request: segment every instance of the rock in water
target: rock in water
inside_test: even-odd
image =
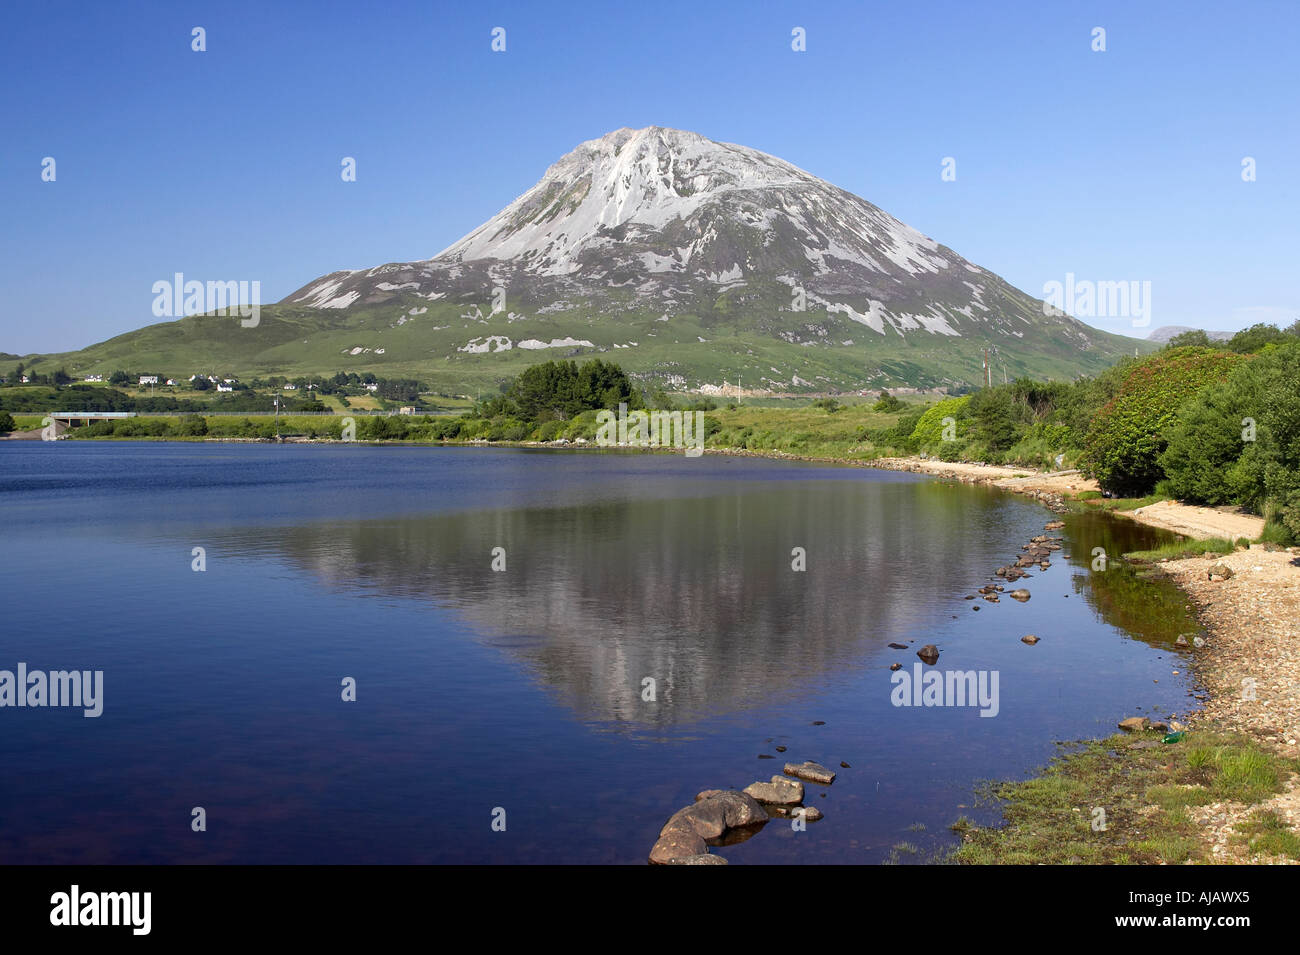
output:
[[[734,790],[707,790],[697,795],[697,806],[705,802],[721,806],[724,814],[725,825],[729,828],[744,828],[765,824],[770,818],[760,803],[749,794]]]
[[[937,662],[940,654],[936,645],[931,644],[923,646],[917,653],[917,656],[924,662],[931,665]]]
[[[783,770],[786,775],[821,784],[830,785],[834,780],[836,776],[834,772],[819,764],[812,761],[806,761],[801,764],[786,763]]]
[[[725,807],[719,800],[709,799],[697,802],[680,810],[672,816],[662,829],[660,835],[663,836],[672,830],[689,827],[705,840],[720,838],[727,828]]]
[[[649,858],[650,862],[657,864],[667,864],[678,858],[707,854],[708,848],[706,842],[692,828],[674,828],[662,834],[652,849]]]
[[[773,776],[770,782],[756,782],[747,787],[743,792],[763,804],[782,807],[797,805],[803,801],[804,791],[802,783],[780,776]]]
[[[1021,641],[1029,645],[1033,645],[1040,641],[1039,637],[1033,634],[1029,634],[1022,637]]]
[[[1028,590],[1022,588],[1010,592],[1009,596],[1018,601],[1023,602],[1029,600],[1031,595]]]

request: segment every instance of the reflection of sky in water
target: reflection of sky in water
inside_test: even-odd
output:
[[[12,598],[0,664],[105,669],[106,716],[92,721],[65,711],[6,711],[0,758],[30,770],[0,791],[0,861],[642,861],[665,818],[703,788],[741,786],[781,771],[774,747],[836,767],[842,776],[818,803],[828,817],[799,834],[780,822],[725,854],[734,861],[880,861],[893,843],[946,844],[946,825],[968,809],[974,779],[1020,773],[1051,756],[1051,740],[1101,734],[1139,706],[1178,710],[1187,692],[1168,641],[1187,628],[1178,596],[1117,569],[1094,585],[1083,558],[1099,540],[1113,554],[1150,542],[1153,532],[1111,521],[1071,520],[1073,558],[1024,582],[1035,596],[1026,604],[963,601],[1051,517],[1029,500],[887,472],[727,458],[414,448],[63,444],[0,451],[0,497],[7,515],[5,570]],[[887,643],[939,644],[942,668],[999,670],[1001,713],[890,706],[889,664],[916,660]],[[208,809],[209,833],[189,832],[189,810]],[[358,679],[358,703],[339,701],[341,677]],[[189,571],[193,546],[207,548],[207,573]],[[489,571],[493,546],[507,548],[507,573]],[[507,833],[488,828],[493,806],[508,809]],[[789,570],[793,546],[807,548],[807,573]],[[645,676],[657,680],[657,702],[640,700]],[[1130,641],[1112,622],[1140,631],[1147,644]],[[1044,639],[1032,649],[1018,639],[1031,631]]]

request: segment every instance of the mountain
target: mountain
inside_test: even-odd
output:
[[[1155,328],[1147,337],[1148,341],[1164,344],[1177,335],[1198,329],[1188,326],[1168,325]],[[1206,334],[1211,341],[1226,341],[1232,338],[1235,333],[1224,331],[1207,331]]]
[[[199,316],[142,329],[72,356],[79,372],[145,367],[176,375],[214,368],[242,375],[370,370],[389,376],[419,377],[442,389],[496,383],[538,360],[602,353],[642,379],[671,388],[717,388],[727,383],[775,391],[824,391],[900,385],[931,386],[980,382],[984,349],[994,351],[994,373],[1060,378],[1101,369],[1125,353],[1154,346],[1106,333],[1065,316],[1047,315],[1042,303],[869,203],[774,156],[676,129],[621,129],[582,144],[550,167],[539,182],[486,223],[428,260],[329,273],[263,310],[258,328],[245,331],[228,317]]]

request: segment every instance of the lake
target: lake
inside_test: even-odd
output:
[[[1171,585],[1138,577],[1114,556],[1170,539],[1160,532],[1102,514],[1069,516],[1051,567],[1015,584],[1031,590],[1029,602],[966,600],[1055,516],[1030,499],[905,473],[735,457],[493,448],[57,441],[0,443],[4,602],[0,670],[103,670],[103,715],[53,707],[0,708],[0,863],[643,863],[665,820],[705,788],[739,788],[779,773],[785,760],[817,760],[840,774],[831,787],[808,786],[807,800],[826,815],[800,832],[778,818],[745,842],[713,850],[736,864],[926,862],[956,843],[953,820],[996,821],[997,807],[974,805],[979,780],[1023,776],[1055,753],[1054,741],[1108,735],[1122,716],[1187,713],[1191,678],[1173,639],[1197,628]],[[938,669],[997,672],[997,715],[969,706],[894,706],[891,663],[910,673],[923,643],[940,647]],[[1090,569],[1095,546],[1113,557],[1105,572]],[[207,831],[191,831],[193,808],[205,809]],[[343,701],[343,680],[355,679],[356,701]],[[801,547],[807,569],[791,569]]]

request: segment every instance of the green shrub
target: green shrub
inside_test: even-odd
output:
[[[957,445],[965,443],[969,416],[968,407],[971,401],[971,396],[963,396],[943,400],[927,410],[920,416],[910,437],[911,444],[920,450],[935,451],[942,447],[946,453],[954,453]],[[955,423],[955,433],[954,440],[944,441],[945,418],[953,418]]]
[[[1084,442],[1085,463],[1104,489],[1125,497],[1138,497],[1147,494],[1164,475],[1158,459],[1166,449],[1165,429],[1170,426],[1179,407],[1205,386],[1222,380],[1243,357],[1232,353],[1197,347],[1186,347],[1160,352],[1128,367],[1117,395],[1104,406],[1096,416]]]
[[[1300,535],[1300,341],[1265,348],[1260,354],[1235,366],[1225,380],[1208,386],[1180,409],[1177,419],[1167,429],[1168,446],[1158,460],[1168,476],[1168,487],[1174,496],[1201,504],[1235,503],[1264,514],[1288,529],[1292,535]]]
[[[872,406],[871,410],[877,412],[895,413],[903,409],[904,403],[887,391],[882,391],[879,398]]]
[[[563,428],[564,423],[556,420],[546,422],[539,427],[536,432],[536,439],[540,441],[552,441],[558,438]]]

